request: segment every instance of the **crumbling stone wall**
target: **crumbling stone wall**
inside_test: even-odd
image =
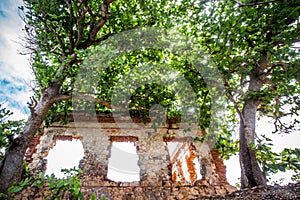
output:
[[[226,194],[235,190],[226,180],[226,169],[218,152],[211,148],[205,143],[194,141],[190,133],[179,128],[178,122],[174,122],[170,121],[165,124],[153,129],[150,122],[145,125],[139,121],[134,121],[139,125],[133,127],[127,118],[105,115],[99,115],[96,120],[91,120],[91,118],[86,116],[77,116],[77,119],[64,126],[58,124],[54,124],[50,127],[45,129],[33,142],[26,155],[26,159],[29,163],[29,169],[36,173],[46,169],[47,162],[45,159],[49,151],[55,144],[56,140],[63,140],[80,139],[83,145],[85,157],[80,161],[79,167],[83,170],[83,174],[81,178],[82,185],[82,189],[87,199],[92,193],[96,194],[98,199],[105,195],[109,199],[189,199],[214,194]],[[134,182],[116,182],[109,180],[107,176],[108,168],[108,159],[110,156],[110,150],[112,142],[133,142],[137,150],[137,154],[139,158],[140,176],[140,181]],[[183,179],[176,181],[176,175],[174,171],[172,175],[172,166],[177,162],[175,157],[171,159],[166,144],[171,141],[183,141],[190,152],[186,159],[190,181],[188,182]],[[196,180],[195,167],[193,161],[197,156],[200,166],[201,180]],[[202,133],[198,131],[197,133],[200,138]],[[114,123],[117,119],[118,123]]]

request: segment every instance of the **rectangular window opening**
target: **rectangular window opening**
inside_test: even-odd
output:
[[[166,141],[169,154],[170,160],[172,167],[172,181],[187,182],[192,183],[202,178],[202,176],[200,172],[200,164],[199,159],[194,152],[190,143],[186,141],[174,140],[176,141]]]
[[[54,141],[53,146],[49,151],[45,159],[46,159],[46,165],[45,174],[48,175],[54,174],[56,178],[64,178],[65,174],[60,170],[65,169],[70,169],[74,168],[78,169],[80,161],[84,156],[84,148],[79,136],[64,136],[60,135],[53,137]]]
[[[140,181],[140,169],[138,163],[139,158],[137,154],[137,149],[134,143],[137,139],[133,137],[119,137],[113,136],[112,138],[111,136],[111,141],[110,156],[108,160],[108,167],[107,178],[113,181],[118,182],[131,182]]]

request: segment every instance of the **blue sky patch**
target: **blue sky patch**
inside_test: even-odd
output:
[[[9,81],[4,79],[5,80],[0,80],[0,86],[3,87],[4,87],[10,84],[10,82]]]
[[[5,18],[6,16],[4,12],[5,11],[0,10],[0,17],[1,17]]]
[[[8,105],[8,109],[14,108],[18,110],[22,113],[26,114],[28,111],[25,101],[23,103],[19,102],[18,101],[15,97],[21,95],[25,95],[23,94],[27,92],[26,84],[21,80],[16,78],[11,81],[7,79],[0,79],[0,103],[4,103]]]
[[[14,84],[14,83],[9,81],[5,79],[1,79],[3,80],[0,80],[0,85],[1,91],[0,89],[0,94],[12,94],[23,91],[26,91],[26,87],[24,86],[25,84],[20,85]],[[20,80],[15,80],[15,83],[22,83],[24,81]]]
[[[1,0],[0,3],[0,18],[6,18],[7,16],[3,8],[5,7],[9,7],[10,5],[10,1],[6,0]]]

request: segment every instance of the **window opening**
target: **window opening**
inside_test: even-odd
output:
[[[191,145],[187,142],[167,142],[167,146],[170,158],[170,160],[172,167],[172,181],[177,181],[196,182],[194,181],[199,180],[203,177],[202,176],[200,172],[200,165],[198,157],[195,154],[191,148]]]
[[[107,176],[110,180],[118,182],[127,182],[140,181],[140,169],[138,165],[138,157],[137,153],[136,148],[133,142],[118,142],[112,141],[110,155],[111,155],[108,161],[108,172]]]
[[[79,163],[82,158],[83,160],[84,154],[84,149],[82,143],[80,139],[74,139],[71,137],[67,140],[65,140],[57,139],[54,146],[50,149],[48,154],[46,158],[47,162],[46,175],[50,175],[53,174],[58,178],[64,178],[64,173],[60,171],[63,169],[69,169],[74,168],[78,169]]]

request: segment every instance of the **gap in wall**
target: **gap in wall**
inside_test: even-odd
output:
[[[202,177],[201,173],[200,172],[200,164],[199,159],[191,149],[189,145],[192,145],[187,142],[176,141],[174,142],[167,142],[167,146],[169,154],[171,165],[172,163],[172,181],[189,182],[191,183],[201,179]]]
[[[79,163],[82,158],[83,160],[84,154],[84,149],[82,143],[80,139],[62,140],[57,139],[56,142],[55,146],[54,146],[50,149],[48,154],[46,158],[47,162],[46,175],[50,175],[53,174],[58,178],[64,178],[65,176],[63,172],[60,171],[63,169],[69,169],[74,168],[78,169]]]
[[[113,181],[120,182],[129,182],[140,181],[140,169],[138,165],[138,161],[139,159],[137,154],[137,150],[133,142],[118,142],[112,141],[110,152],[110,157],[108,161],[108,169],[107,178]]]

